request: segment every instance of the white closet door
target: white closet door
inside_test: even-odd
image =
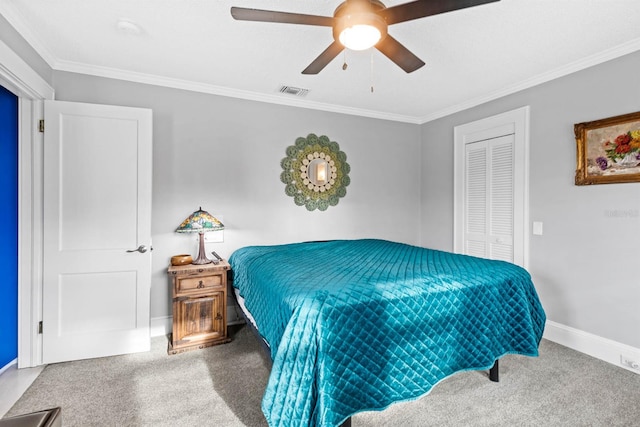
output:
[[[470,255],[481,257],[488,257],[487,230],[487,224],[489,216],[487,206],[487,196],[488,196],[486,175],[488,167],[487,162],[487,145],[485,141],[465,145],[465,161],[466,165],[465,188],[465,222],[464,253]]]
[[[490,167],[487,174],[490,189],[489,200],[489,251],[488,258],[497,259],[514,262],[514,247],[513,243],[514,237],[514,135],[509,135],[489,141]]]
[[[529,106],[454,127],[454,252],[495,259],[505,260],[526,268],[528,264],[528,173]]]
[[[465,144],[465,197],[464,252],[470,255],[514,262],[514,136],[512,134],[496,138]]]

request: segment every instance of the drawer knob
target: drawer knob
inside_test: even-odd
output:
[[[222,317],[221,313],[217,313],[217,317],[216,315],[215,320],[221,320],[222,318]]]
[[[197,288],[204,288],[204,284],[202,280],[200,280],[197,286]]]

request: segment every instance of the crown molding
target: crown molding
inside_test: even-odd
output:
[[[408,123],[419,124],[418,118],[410,116],[399,115],[380,111],[362,109],[298,99],[292,99],[282,94],[267,94],[231,88],[209,84],[173,78],[150,74],[134,72],[120,69],[90,65],[71,61],[58,61],[51,67],[57,71],[64,71],[134,82],[222,96],[282,105],[364,117]]]
[[[419,123],[422,124],[447,116],[515,93],[568,75],[614,59],[640,50],[640,38],[637,38],[615,47],[598,53],[563,66],[542,74],[480,97],[475,98],[453,106],[419,118]]]

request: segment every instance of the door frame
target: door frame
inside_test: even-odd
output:
[[[54,89],[8,46],[0,39],[0,84],[19,97],[18,112],[18,243],[18,368],[42,365],[42,352],[41,337],[38,333],[37,326],[41,318],[42,290],[42,242],[43,220],[42,214],[43,192],[42,174],[43,170],[43,136],[38,130],[39,121],[43,118],[43,100],[54,99]]]
[[[514,206],[514,213],[520,210],[521,214],[513,217],[521,216],[523,222],[514,224],[514,250],[522,251],[523,260],[521,266],[528,270],[529,261],[529,154],[530,106],[525,106],[520,108],[458,126],[454,127],[454,222],[453,233],[454,253],[464,253],[464,229],[465,165],[465,144],[480,141],[512,133],[514,134],[514,192],[522,188],[522,197]],[[520,233],[521,237],[516,238],[516,233]]]

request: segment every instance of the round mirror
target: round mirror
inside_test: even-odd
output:
[[[309,163],[307,171],[309,181],[316,186],[321,186],[326,184],[328,180],[327,178],[328,164],[324,159],[314,159]]]

